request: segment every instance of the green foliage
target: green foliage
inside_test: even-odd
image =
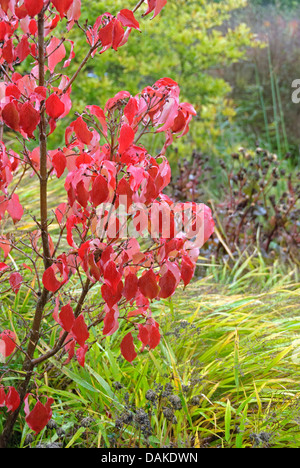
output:
[[[255,5],[266,6],[273,5],[280,9],[288,9],[296,7],[300,4],[297,0],[251,0],[251,4]]]
[[[84,71],[74,86],[74,95],[73,110],[80,112],[87,103],[103,106],[108,98],[124,88],[134,95],[146,85],[166,76],[170,77],[180,84],[183,99],[193,104],[198,112],[198,119],[191,125],[190,144],[200,147],[213,147],[221,132],[215,121],[220,118],[224,121],[230,121],[234,114],[233,104],[227,98],[230,87],[222,78],[218,78],[210,72],[216,68],[226,66],[243,58],[246,50],[253,42],[253,37],[249,29],[243,23],[222,33],[220,26],[229,19],[232,11],[245,6],[245,0],[224,0],[220,3],[195,0],[187,1],[169,1],[158,20],[140,19],[142,34],[134,30],[127,45],[116,52],[108,51],[101,57],[96,56],[93,62]],[[104,1],[92,1],[83,10],[81,21],[93,24],[97,17],[107,11],[115,13],[125,5],[122,0],[106,0]],[[80,30],[75,28],[69,37],[76,42],[76,58],[70,71],[74,71],[86,54],[88,46]],[[137,1],[132,0],[126,6],[132,9]],[[183,142],[179,142],[179,149],[184,152]]]

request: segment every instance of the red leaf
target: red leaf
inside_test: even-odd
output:
[[[146,298],[150,299],[154,299],[158,296],[159,290],[159,289],[154,271],[151,268],[150,270],[143,274],[139,280],[138,285],[141,292]]]
[[[113,49],[117,51],[119,46],[121,46],[125,35],[125,32],[121,22],[116,19],[115,19],[112,21],[113,25],[113,36],[112,45]]]
[[[11,249],[10,242],[4,238],[0,238],[0,248],[3,250],[4,254],[4,258],[6,259]]]
[[[14,60],[14,51],[13,46],[12,39],[8,39],[10,40],[6,41],[4,46],[2,50],[2,56],[5,61],[9,64],[11,64]]]
[[[14,273],[12,273],[9,278],[9,282],[12,289],[15,294],[19,294],[18,293],[23,282],[23,279],[20,273],[16,272]]]
[[[108,184],[105,178],[100,174],[94,180],[91,192],[91,201],[95,207],[96,207],[103,203],[108,199],[109,193]]]
[[[0,0],[0,5],[4,12],[7,13],[10,1],[11,0]]]
[[[48,47],[47,46],[48,64],[49,70],[53,73],[55,69],[56,65],[64,59],[66,55],[66,50],[64,44],[62,43],[61,42],[59,38],[53,37]]]
[[[6,125],[12,129],[16,131],[19,131],[19,127],[20,119],[19,113],[14,103],[10,102],[3,108],[2,115],[3,120]]]
[[[40,121],[40,113],[34,109],[32,105],[28,102],[24,104],[23,105],[20,110],[20,126],[24,132],[29,136],[27,137],[33,138],[33,133],[35,130]]]
[[[19,43],[16,48],[16,55],[20,60],[21,62],[25,60],[30,53],[31,51],[27,36],[24,35]]]
[[[131,10],[127,9],[123,9],[118,13],[117,18],[122,24],[125,27],[133,28],[139,30],[140,30],[139,24],[137,20],[135,19],[134,14]]]
[[[120,346],[121,348],[121,352],[124,358],[130,363],[136,358],[137,354],[134,346],[132,334],[129,332],[123,339]]]
[[[0,408],[6,406],[5,401],[6,397],[4,389],[4,387],[0,387]]]
[[[134,98],[130,98],[130,99],[124,109],[124,114],[126,117],[128,121],[129,125],[132,125],[134,117],[136,116],[138,111],[138,107],[137,100]]]
[[[36,435],[45,427],[52,417],[52,413],[51,406],[54,402],[53,398],[48,398],[46,404],[44,405],[38,400],[31,412],[29,410],[29,406],[28,399],[29,395],[26,395],[25,400],[25,413],[26,417],[25,418],[26,422],[30,428],[34,431]]]
[[[129,301],[133,299],[136,295],[138,290],[138,280],[137,276],[133,273],[129,273],[126,277],[125,279],[125,283],[123,292],[123,296]]]
[[[124,124],[121,129],[120,134],[120,136],[118,140],[119,144],[119,153],[121,154],[127,150],[132,144],[134,140],[135,135],[134,131],[131,127],[130,125]]]
[[[93,133],[89,130],[87,125],[84,121],[82,117],[79,117],[74,123],[74,130],[78,139],[83,143],[87,145],[89,145],[92,139],[93,135]]]
[[[139,333],[138,335],[138,339],[142,342],[144,346],[148,345],[149,341],[149,331],[147,327],[141,324],[138,324]]]
[[[67,163],[65,154],[61,151],[59,151],[53,155],[52,159],[52,163],[56,173],[57,177],[60,178],[64,172],[66,167],[66,165]]]
[[[158,15],[166,4],[167,4],[167,0],[147,0],[148,5],[148,9],[147,10],[143,16],[145,16],[152,12],[154,9],[154,13],[152,19]]]
[[[61,100],[59,98],[56,93],[53,93],[46,101],[46,111],[49,116],[54,119],[58,119],[65,111],[65,106]]]
[[[9,270],[9,266],[6,264],[1,262],[0,265],[0,272],[3,272],[7,270],[8,268]]]
[[[66,283],[68,279],[68,275],[65,266],[61,267],[60,269],[58,265],[53,265],[47,269],[46,270],[43,275],[42,281],[44,286],[48,291],[52,292],[56,292],[62,285]],[[62,280],[60,282],[56,277],[56,271],[60,271],[60,272],[62,276]]]
[[[51,0],[54,6],[60,14],[61,18],[65,15],[70,8],[74,0]]]
[[[104,320],[103,335],[109,336],[113,334],[119,327],[118,316],[119,318],[119,312],[118,308],[111,308],[106,314]]]
[[[116,304],[118,303],[122,296],[123,286],[123,284],[121,280],[118,285],[116,290],[113,290],[109,285],[105,284],[102,285],[101,290],[102,296],[109,308],[111,308]]]
[[[181,277],[183,281],[185,286],[186,286],[189,284],[193,277],[195,269],[195,266],[191,259],[187,256],[184,256],[182,260],[181,267]]]
[[[149,344],[148,342],[150,351],[151,350],[156,348],[160,342],[160,337],[159,326],[156,321],[153,323],[150,329]]]
[[[84,182],[81,179],[76,186],[76,198],[79,204],[85,208],[86,208],[89,200],[90,195],[88,191],[86,190]]]
[[[19,221],[20,221],[23,215],[24,211],[22,206],[19,201],[19,197],[18,195],[14,193],[8,203],[7,207],[7,211],[10,216],[13,220],[14,224]]]
[[[72,307],[68,303],[67,305],[62,307],[60,312],[58,316],[56,317],[57,316],[53,314],[53,315],[55,319],[61,326],[65,331],[70,332],[75,322],[75,318]]]
[[[24,0],[24,3],[27,10],[28,14],[32,17],[38,14],[39,14],[43,7],[44,3],[44,1],[42,0]]]
[[[98,106],[94,105],[90,105],[92,106],[87,106],[87,108],[91,113],[92,115],[96,116],[100,123],[101,123],[103,129],[103,133],[106,137],[107,135],[107,126],[105,114],[103,110],[103,109]]]
[[[9,387],[9,391],[7,395],[5,400],[6,406],[8,411],[13,412],[18,409],[19,405],[20,407],[21,400],[20,402],[20,397],[18,393],[14,387]]]
[[[112,260],[108,261],[105,266],[104,275],[105,283],[109,283],[108,284],[114,291],[116,291],[118,286],[121,279],[121,275],[117,269],[115,262]]]
[[[88,344],[77,349],[76,354],[77,360],[80,366],[84,367],[85,363],[85,359],[86,353],[88,349]]]
[[[159,283],[160,288],[159,297],[162,298],[168,298],[174,294],[176,288],[176,284],[177,282],[175,277],[171,271],[167,269],[167,272],[160,278]]]
[[[9,357],[14,351],[16,347],[16,335],[13,331],[9,330],[4,330],[0,335],[0,354],[2,354],[4,358]]]
[[[32,19],[29,24],[29,30],[30,34],[34,36],[36,33],[38,29],[37,24],[37,22],[33,19]]]
[[[75,320],[75,321],[71,331],[71,334],[76,341],[80,346],[84,346],[85,345],[85,341],[89,338],[89,334],[87,326],[84,320],[84,318],[82,314]]]

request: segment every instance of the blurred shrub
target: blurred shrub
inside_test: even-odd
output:
[[[300,106],[292,102],[292,83],[295,79],[299,79],[300,47],[300,35],[299,2],[295,2],[299,8],[280,9],[281,2],[262,2],[264,6],[257,6],[257,1],[251,3],[246,10],[240,10],[226,26],[231,27],[244,21],[266,46],[265,48],[253,48],[248,50],[247,60],[226,68],[221,67],[213,72],[216,76],[230,82],[232,89],[231,97],[236,104],[237,121],[244,134],[253,135],[267,145],[269,150],[277,153],[279,157],[288,151],[292,152],[295,164],[299,159],[299,147],[300,129],[299,125],[300,111]],[[288,2],[282,2],[286,7]]]
[[[210,204],[213,210],[219,235],[214,238],[208,245],[207,255],[221,258],[229,253],[233,257],[246,249],[251,253],[255,247],[259,247],[259,251],[267,257],[279,256],[284,259],[290,258],[299,264],[300,256],[300,173],[291,172],[289,153],[284,161],[279,161],[276,155],[258,147],[255,152],[247,151],[243,148],[232,154],[232,160],[227,163],[221,158],[217,167],[211,164],[209,157],[202,153],[193,152],[190,160],[186,159],[180,164],[179,175],[172,183],[172,197],[177,201],[188,200]],[[210,191],[214,183],[215,191]]]
[[[231,121],[234,115],[233,102],[227,98],[231,86],[222,78],[213,76],[207,72],[216,67],[226,67],[244,57],[249,46],[256,44],[250,29],[241,23],[223,33],[220,28],[224,21],[228,20],[235,8],[243,8],[246,4],[246,0],[222,0],[222,2],[201,0],[170,0],[160,16],[160,21],[141,21],[142,33],[133,30],[130,43],[117,52],[109,51],[103,57],[96,57],[89,67],[85,69],[74,87],[74,109],[79,112],[86,102],[103,106],[108,98],[123,88],[135,94],[147,84],[165,76],[169,76],[180,84],[183,100],[193,103],[198,112],[198,117],[192,125],[188,144],[193,147],[205,147],[211,151],[222,133],[222,122]],[[89,24],[93,24],[99,15],[109,11],[113,14],[125,6],[123,0],[92,0],[87,7],[84,7],[80,24],[88,20]],[[75,41],[76,58],[73,66],[81,62],[87,51],[88,46],[80,30],[74,29],[69,38]],[[185,152],[186,138],[184,142],[178,142],[180,153]],[[133,8],[138,1],[128,0],[125,8]],[[54,145],[59,137],[63,142],[63,136],[59,133],[54,136]],[[155,154],[156,146],[151,149]]]

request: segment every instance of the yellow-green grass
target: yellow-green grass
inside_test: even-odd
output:
[[[62,436],[46,428],[32,443],[32,447],[39,442],[60,442],[69,447],[144,447],[148,446],[160,447],[172,444],[179,447],[232,448],[263,447],[300,447],[300,422],[299,417],[300,377],[300,284],[286,283],[262,292],[236,292],[226,285],[219,286],[209,277],[193,283],[186,291],[180,290],[171,301],[153,304],[153,314],[161,325],[162,339],[157,350],[141,352],[131,366],[120,355],[119,342],[128,330],[123,327],[114,335],[103,340],[99,330],[92,330],[91,340],[96,339],[87,357],[85,370],[74,364],[63,366],[53,358],[54,368],[43,375],[36,375],[35,383],[41,387],[40,392],[54,397],[53,418],[66,434]],[[158,399],[155,406],[145,398],[149,388],[159,393],[158,386],[170,383],[173,388],[172,393],[180,397],[182,408],[174,411],[176,422],[167,421],[163,413],[164,409],[172,406],[168,397]],[[129,411],[134,415],[141,407],[150,416],[152,433],[148,439],[144,437],[140,427],[133,423],[124,425],[121,429],[116,428],[116,420]],[[22,433],[19,446],[26,446],[25,440],[28,429],[21,418],[18,428]],[[88,415],[92,418],[91,426],[87,428],[80,421]],[[116,382],[120,382],[124,387],[116,390]]]

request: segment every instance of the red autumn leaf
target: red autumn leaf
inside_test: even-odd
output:
[[[9,266],[6,264],[2,262],[0,264],[0,272],[3,272],[7,270],[8,268],[9,270]]]
[[[124,358],[130,363],[136,358],[137,354],[134,346],[132,334],[129,332],[123,339],[120,346],[121,348],[121,352]]]
[[[15,8],[15,15],[19,18],[17,19],[22,19],[27,17],[28,13],[27,8],[26,10],[25,4],[22,5],[18,7],[17,5]]]
[[[113,34],[112,47],[116,52],[120,46],[123,45],[123,41],[125,36],[125,31],[120,21],[116,19],[115,19],[112,21],[113,25]]]
[[[86,353],[88,349],[88,344],[77,349],[76,354],[77,360],[80,366],[83,367],[84,367],[85,363],[85,359]]]
[[[20,273],[16,272],[14,273],[12,273],[9,278],[9,282],[12,289],[15,294],[19,294],[18,293],[23,282],[23,279]]]
[[[53,155],[52,160],[53,167],[54,167],[57,178],[60,178],[63,174],[65,170],[67,163],[66,157],[64,153],[61,151],[59,151]]]
[[[185,286],[186,286],[189,284],[193,277],[195,269],[195,266],[191,259],[187,256],[184,256],[182,260],[181,267],[181,277],[183,281]]]
[[[133,28],[139,30],[140,30],[139,24],[137,20],[135,19],[134,14],[131,10],[127,9],[123,9],[118,13],[117,18],[122,24],[125,27]]]
[[[10,103],[6,104],[2,111],[2,118],[5,124],[12,129],[16,131],[19,131],[20,116],[18,111],[14,103],[10,102]]]
[[[8,39],[10,40],[6,41],[4,46],[2,50],[2,56],[5,61],[9,64],[12,64],[14,60],[14,50],[13,46],[12,39]]]
[[[158,296],[159,291],[159,287],[157,283],[156,275],[152,269],[150,269],[139,278],[138,285],[139,289],[143,295],[147,298],[151,300],[154,299]]]
[[[162,298],[168,298],[174,294],[176,288],[177,282],[175,277],[173,273],[169,270],[167,270],[167,272],[160,278],[159,283],[160,288],[159,297]]]
[[[0,389],[0,408],[6,406],[5,402],[6,396],[4,389],[5,388],[1,386]]]
[[[137,115],[138,109],[138,104],[136,99],[131,97],[124,109],[124,114],[126,117],[128,121],[129,125],[132,125],[134,117]]]
[[[129,148],[132,144],[134,140],[135,135],[134,131],[131,127],[130,125],[124,124],[121,129],[120,131],[120,135],[118,140],[119,144],[119,153],[121,154]]]
[[[30,53],[31,51],[27,36],[24,35],[21,40],[18,44],[15,51],[16,55],[20,60],[21,62],[25,60]]]
[[[105,178],[100,174],[94,180],[90,196],[91,196],[91,200],[92,204],[96,207],[108,200],[109,193],[108,184]]]
[[[119,315],[119,311],[117,307],[116,308],[112,308],[107,312],[106,313],[104,320],[103,335],[108,336],[112,335],[119,327],[119,323],[118,321]]]
[[[9,357],[14,351],[16,347],[16,335],[13,331],[9,330],[4,330],[0,335],[0,354],[2,354],[4,358]]]
[[[4,254],[4,258],[6,259],[11,249],[10,242],[4,238],[0,238],[0,248],[3,250]]]
[[[83,143],[87,145],[89,145],[92,139],[93,135],[93,133],[89,130],[87,125],[84,121],[82,117],[80,117],[73,123],[74,130],[78,139]]]
[[[85,107],[91,112],[92,116],[93,115],[97,118],[102,126],[103,130],[103,133],[106,137],[108,131],[106,119],[103,109],[98,106],[94,105],[93,105]]]
[[[30,428],[34,431],[36,435],[42,431],[47,424],[52,418],[52,413],[51,406],[54,402],[53,398],[48,398],[46,403],[43,404],[38,400],[31,412],[29,409],[29,403],[28,401],[29,395],[26,395],[25,400],[25,413],[26,417],[25,418],[26,422]]]
[[[149,331],[147,327],[141,324],[138,324],[139,333],[138,335],[138,339],[142,342],[144,346],[147,346],[149,342]]]
[[[43,275],[42,281],[44,286],[48,291],[52,292],[56,292],[62,285],[66,283],[68,279],[68,275],[66,267],[63,265],[58,265],[60,264],[56,265],[53,265],[47,269],[45,271]],[[61,281],[58,280],[56,276],[56,272],[59,272],[61,276]]]
[[[98,38],[101,42],[103,48],[105,48],[111,46],[113,38],[114,26],[114,21],[112,20],[110,20],[108,24],[101,28],[98,34]]]
[[[89,200],[90,196],[89,192],[86,190],[84,182],[81,179],[76,186],[76,199],[80,205],[86,208]]]
[[[153,320],[153,322],[151,325],[149,335],[149,341],[148,346],[149,344],[149,349],[151,350],[156,348],[160,342],[160,340],[161,336],[159,331],[159,327],[158,323]]]
[[[0,0],[0,5],[4,12],[7,13],[10,1],[11,0]]]
[[[137,276],[133,273],[129,273],[126,277],[123,291],[123,295],[127,300],[128,301],[132,300],[136,295],[138,290],[138,280]]]
[[[53,37],[50,42],[50,43],[47,48],[48,62],[48,66],[51,73],[53,73],[55,69],[56,65],[64,59],[66,55],[66,50],[64,45],[59,38]]]
[[[75,353],[75,349],[76,343],[74,339],[73,339],[70,341],[68,336],[66,345],[64,347],[65,351],[68,353],[68,357],[64,363],[65,365],[69,363],[73,357]]]
[[[75,322],[75,318],[73,310],[69,303],[67,305],[62,307],[60,312],[57,316],[53,314],[53,315],[55,319],[61,326],[65,331],[70,332]]]
[[[16,98],[18,101],[19,97],[20,99],[21,93],[19,89],[15,84],[11,83],[6,86],[5,93],[6,96],[12,96]]]
[[[14,224],[21,220],[22,217],[24,212],[23,208],[19,201],[19,196],[15,193],[14,193],[9,201],[7,205],[7,211],[14,223]]]
[[[83,314],[79,315],[75,321],[71,331],[71,334],[76,341],[80,346],[84,346],[86,341],[89,337],[89,334],[87,326],[84,320]]]
[[[33,19],[32,19],[29,24],[29,30],[30,34],[34,36],[37,32],[38,28],[37,26],[37,22]]]
[[[106,104],[105,107],[105,112],[106,112],[112,109],[118,102],[124,100],[122,99],[130,98],[130,93],[127,91],[119,91],[114,97],[109,99]]]
[[[67,13],[74,1],[75,0],[51,0],[52,3],[57,10],[60,14],[61,18]]]
[[[122,296],[123,286],[123,285],[122,281],[120,281],[116,289],[112,289],[109,285],[105,284],[102,285],[101,290],[102,296],[107,305],[111,308],[116,304],[118,303]]]
[[[39,14],[43,7],[44,3],[44,1],[42,0],[24,0],[24,3],[27,10],[28,14],[32,17],[38,14]]]
[[[111,259],[105,266],[104,275],[105,283],[109,285],[114,291],[116,291],[118,286],[121,279],[121,274],[117,269],[115,262]]]
[[[33,138],[33,133],[37,127],[40,121],[40,113],[36,110],[34,108],[31,104],[32,103],[26,102],[28,103],[23,104],[20,110],[20,126],[23,131],[29,136],[27,137]]]
[[[49,116],[54,119],[58,119],[65,111],[65,106],[56,93],[53,93],[46,101],[46,111]]]
[[[7,396],[6,394],[5,404],[9,412],[13,412],[17,410],[19,408],[20,404],[21,403],[19,394],[14,387],[9,387],[9,390]]]
[[[145,16],[154,11],[154,13],[152,19],[158,15],[166,4],[167,4],[167,0],[147,0],[148,6],[148,8],[144,15]]]

